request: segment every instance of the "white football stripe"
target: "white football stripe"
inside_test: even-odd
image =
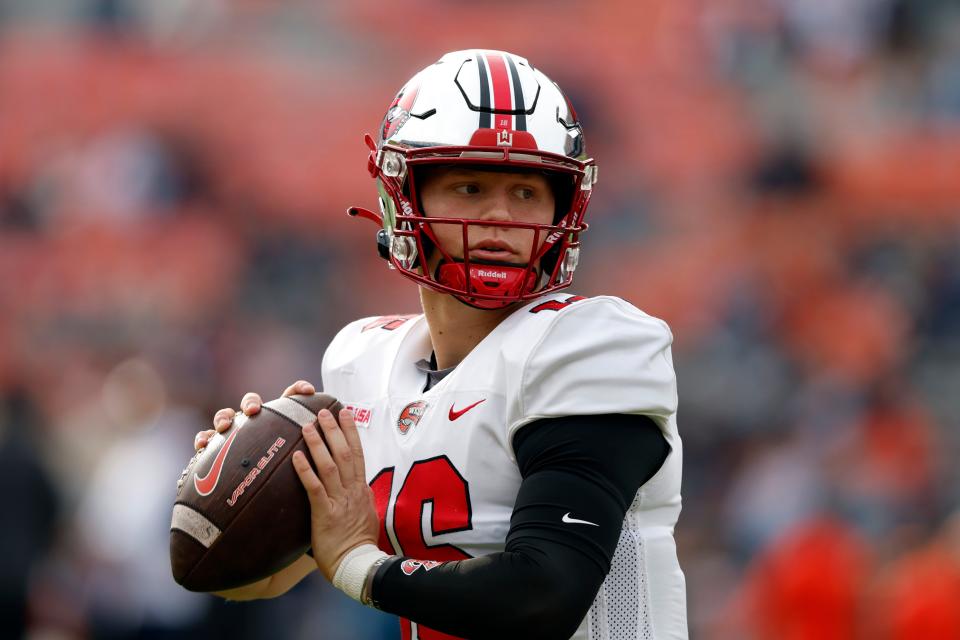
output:
[[[287,397],[283,397],[269,401],[265,405],[298,424],[302,427],[315,423],[317,419],[315,414],[297,402]]]
[[[171,529],[177,529],[189,535],[201,543],[204,547],[209,548],[220,534],[221,530],[200,513],[185,504],[175,504],[173,510]]]

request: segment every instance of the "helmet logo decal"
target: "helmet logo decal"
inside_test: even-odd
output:
[[[513,133],[507,130],[498,130],[497,135],[497,146],[513,146]]]
[[[400,90],[386,113],[380,132],[382,142],[388,140],[410,119],[410,113],[419,91],[419,77],[415,77]]]
[[[416,401],[407,405],[401,412],[397,422],[397,428],[402,435],[406,435],[410,429],[418,424],[424,413],[428,405],[425,401]]]

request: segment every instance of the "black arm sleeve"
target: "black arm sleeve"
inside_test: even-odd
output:
[[[428,571],[403,572],[404,558],[394,558],[381,566],[374,579],[371,596],[379,608],[437,630],[465,638],[565,638],[573,634],[588,610],[605,577],[618,542],[624,516],[639,487],[658,471],[670,450],[659,428],[646,416],[617,414],[596,416],[573,416],[539,421],[523,428],[513,441],[522,480],[503,552],[461,561],[446,562]]]

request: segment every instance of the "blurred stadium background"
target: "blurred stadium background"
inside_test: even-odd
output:
[[[277,601],[233,605],[179,590],[169,577],[166,530],[176,477],[191,454],[192,435],[249,389],[272,397],[297,378],[316,380],[323,347],[342,324],[361,315],[416,311],[415,290],[376,259],[372,225],[347,219],[346,207],[376,202],[360,136],[374,130],[402,81],[449,49],[504,48],[527,56],[565,88],[585,122],[588,146],[602,168],[577,293],[619,295],[672,324],[685,450],[684,509],[676,536],[688,582],[691,637],[714,639],[960,638],[960,464],[960,4],[950,0],[567,0],[281,2],[266,0],[6,0],[0,7],[0,480],[6,504],[0,535],[0,636],[35,638],[386,638],[395,634],[394,620],[356,608],[317,577]]]

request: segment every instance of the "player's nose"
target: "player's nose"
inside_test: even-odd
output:
[[[511,212],[509,194],[500,192],[493,192],[485,200],[483,210],[480,216],[480,220],[501,221],[512,221],[513,219]]]

